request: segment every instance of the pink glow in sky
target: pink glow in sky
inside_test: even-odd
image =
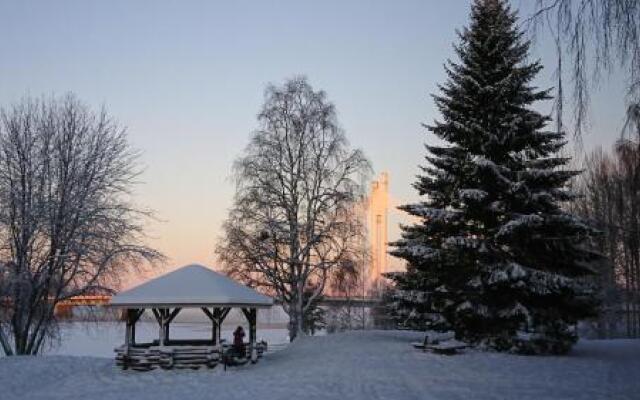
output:
[[[314,87],[324,89],[337,108],[340,120],[353,146],[363,148],[377,172],[389,171],[394,204],[414,200],[416,195],[411,185],[425,154],[422,143],[432,140],[420,124],[433,121],[438,116],[430,96],[445,79],[442,63],[453,55],[451,44],[457,40],[455,30],[466,24],[469,8],[468,1],[306,1],[217,1],[1,2],[0,9],[0,104],[7,105],[27,94],[36,95],[74,91],[82,100],[97,108],[103,105],[127,128],[132,144],[142,151],[141,163],[146,167],[136,194],[136,202],[155,210],[160,221],[149,224],[150,242],[169,257],[168,267],[192,263],[215,264],[213,248],[233,195],[233,182],[229,179],[233,159],[240,154],[255,126],[265,84],[305,73]],[[594,103],[591,129],[584,141],[586,149],[602,144],[609,147],[620,132],[624,110],[623,82],[614,78],[604,83]],[[552,45],[542,34],[532,53],[550,66],[540,75],[539,86],[554,86]],[[513,4],[525,14],[532,2],[515,0]],[[390,228],[390,240],[399,230]],[[391,217],[390,224],[397,224],[398,217]]]

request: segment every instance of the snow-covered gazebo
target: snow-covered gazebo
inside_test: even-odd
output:
[[[220,339],[221,325],[232,307],[241,308],[249,324],[249,344],[246,350],[253,360],[262,349],[256,342],[257,308],[269,308],[274,304],[272,299],[223,275],[201,265],[186,266],[151,280],[131,289],[118,294],[112,298],[110,306],[125,309],[126,331],[124,345],[116,349],[118,364],[125,368],[129,366],[136,369],[150,369],[157,365],[164,368],[183,366],[194,368],[204,365],[211,367],[216,365],[222,351]],[[212,322],[211,340],[170,340],[170,324],[183,308],[200,308]],[[159,325],[159,339],[151,343],[136,343],[135,331],[136,323],[148,308],[152,311]]]

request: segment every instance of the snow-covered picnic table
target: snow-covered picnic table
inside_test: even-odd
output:
[[[470,346],[466,343],[456,340],[453,332],[442,332],[428,331],[424,333],[424,339],[420,342],[413,342],[412,344],[414,348],[432,352],[438,354],[453,355]]]

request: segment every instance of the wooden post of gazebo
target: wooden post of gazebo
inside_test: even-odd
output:
[[[256,346],[256,338],[257,316],[257,312],[256,308],[242,308],[242,310],[249,323],[249,332],[250,354],[253,363],[255,362],[257,354],[255,354]]]
[[[180,312],[182,308],[180,307],[175,307],[172,311],[168,308],[153,308],[152,311],[158,323],[159,327],[159,345],[162,346],[166,345],[170,340],[170,324]]]
[[[231,309],[230,307],[225,307],[217,309],[219,313],[218,318],[218,335],[217,340],[220,345],[221,339],[221,335],[222,325],[224,321],[228,315]]]
[[[224,307],[222,308],[218,307],[214,307],[211,312],[205,307],[200,307],[205,314],[212,322],[212,340],[214,345],[220,344],[221,338],[221,332],[222,324],[224,320],[230,311],[230,307]]]
[[[219,343],[218,336],[219,329],[218,328],[219,322],[218,324],[217,313],[217,308],[213,308],[213,312],[209,311],[206,307],[201,307],[201,309],[210,320],[212,324],[212,331],[211,338],[213,345],[217,345]]]
[[[136,333],[135,329],[136,323],[145,310],[143,309],[127,309],[125,316],[126,321],[125,340],[125,345],[127,348],[127,350],[136,343]]]

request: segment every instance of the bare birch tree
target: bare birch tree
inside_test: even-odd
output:
[[[609,337],[622,333],[629,337],[640,337],[640,116],[636,105],[629,108],[627,127],[630,136],[619,141],[610,155],[598,149],[586,159],[585,171],[579,185],[584,196],[577,202],[578,212],[594,221],[604,234],[600,240],[600,250],[608,256],[609,262],[601,266],[600,280],[603,296],[603,310],[599,328],[600,337]],[[624,332],[620,332],[616,325],[621,318],[624,322]]]
[[[361,151],[350,149],[344,134],[338,125],[335,110],[323,91],[314,91],[305,78],[296,78],[286,82],[283,86],[270,86],[266,89],[264,106],[258,117],[260,127],[253,135],[244,153],[236,162],[234,168],[237,186],[234,204],[224,225],[224,235],[219,242],[216,252],[227,273],[254,286],[262,287],[277,298],[290,318],[289,330],[291,340],[303,332],[304,317],[314,300],[323,293],[327,279],[333,270],[352,265],[352,261],[359,256],[364,228],[354,210],[362,191],[362,174],[369,172],[369,164]]]
[[[142,222],[150,214],[133,206],[130,191],[138,174],[137,155],[129,146],[124,130],[103,111],[94,113],[70,94],[49,100],[28,99],[1,112],[0,121],[0,346],[5,354],[37,354],[44,344],[56,331],[54,309],[59,302],[73,296],[99,292],[109,292],[117,283],[119,278],[144,261],[154,261],[161,257],[159,253],[141,244],[143,236]]]

